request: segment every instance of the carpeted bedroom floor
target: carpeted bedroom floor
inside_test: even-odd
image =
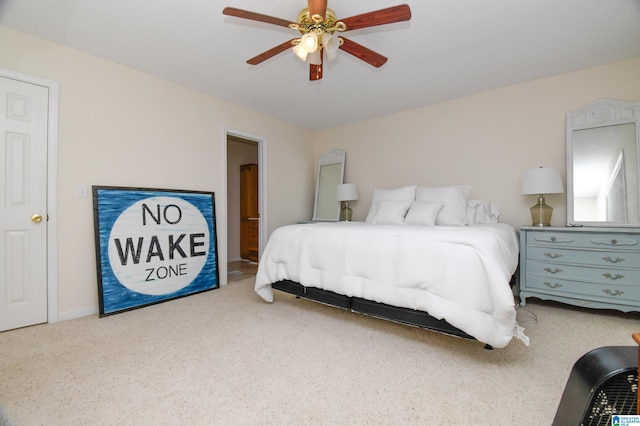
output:
[[[518,311],[519,321],[532,341],[528,348],[515,339],[506,349],[484,350],[482,344],[355,314],[278,293],[270,305],[253,293],[253,277],[216,290],[100,319],[94,316],[0,333],[0,424],[23,426],[40,425],[253,425],[306,424],[329,425],[390,424],[453,425],[551,425],[573,362],[590,350],[601,346],[635,345],[630,334],[640,330],[640,315],[577,309],[553,303],[530,303]]]

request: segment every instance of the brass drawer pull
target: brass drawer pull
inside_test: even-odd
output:
[[[549,267],[548,267],[544,269],[545,271],[553,274],[558,273],[563,271],[562,269],[556,268],[552,269]]]
[[[625,291],[617,290],[613,291],[609,289],[606,289],[601,291],[605,292],[603,293],[614,296],[619,296],[625,293],[623,292]]]
[[[638,240],[631,238],[619,238],[599,237],[595,237],[591,239],[591,243],[598,245],[623,246],[634,246],[638,245]]]
[[[544,257],[545,256],[549,258],[554,259],[559,258],[563,256],[562,254],[554,253],[546,252],[548,253],[544,253]]]
[[[617,280],[625,277],[623,276],[625,275],[619,274],[612,275],[611,273],[603,273],[605,274],[601,274],[606,278],[608,278],[613,280]]]
[[[544,282],[544,286],[545,285],[551,288],[558,288],[562,287],[562,284],[556,283]]]
[[[542,233],[542,235],[533,235],[532,237],[534,241],[546,243],[565,243],[569,244],[574,242],[574,238],[569,236],[563,235],[553,236],[549,236]]]
[[[606,262],[613,263],[617,263],[625,261],[625,259],[623,258],[617,257],[614,259],[609,256],[608,256],[601,258]]]

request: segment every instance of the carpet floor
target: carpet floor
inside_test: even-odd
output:
[[[215,290],[103,318],[92,316],[51,324],[45,324],[0,333],[0,424],[21,426],[42,425],[277,425],[281,424],[348,425],[372,424],[471,425],[551,425],[573,363],[586,352],[601,346],[634,346],[631,334],[640,330],[640,315],[573,308],[556,303],[531,302],[518,310],[518,320],[531,340],[529,348],[516,339],[505,349],[485,350],[480,342],[465,340],[348,312],[276,292],[274,304],[266,303],[253,292],[253,277]]]

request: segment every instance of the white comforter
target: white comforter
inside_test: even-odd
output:
[[[259,263],[254,290],[266,301],[273,302],[273,291],[270,284],[285,279],[294,281],[308,287],[321,288],[345,295],[427,312],[436,319],[443,319],[480,341],[497,348],[506,347],[515,335],[528,345],[528,339],[517,324],[514,300],[509,282],[517,266],[519,249],[516,233],[513,227],[501,223],[460,227],[371,225],[363,222],[340,222],[291,225],[279,228],[272,233]]]

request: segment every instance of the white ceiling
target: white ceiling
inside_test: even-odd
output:
[[[411,21],[345,32],[346,37],[388,57],[389,61],[378,70],[342,51],[334,61],[325,64],[323,79],[311,83],[308,78],[308,66],[287,51],[257,66],[247,65],[246,60],[297,35],[296,31],[282,27],[225,16],[221,12],[226,5],[294,21],[306,0],[276,0],[0,0],[0,24],[35,35],[144,71],[308,129],[321,130],[530,80],[640,56],[640,0],[430,0],[408,1],[412,11]],[[328,6],[334,10],[339,19],[400,4],[404,0],[329,0]]]

